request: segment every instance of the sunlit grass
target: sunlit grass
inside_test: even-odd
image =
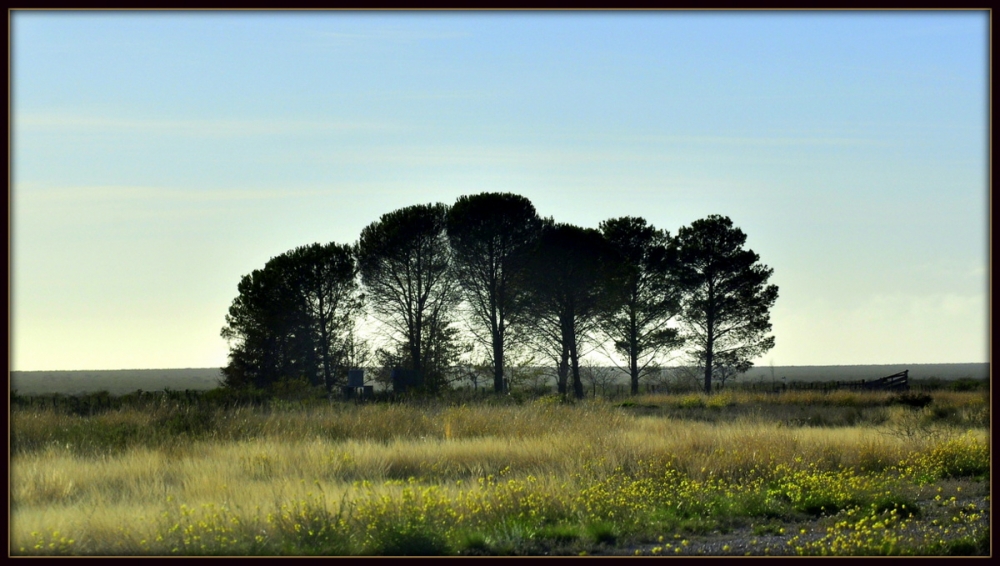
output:
[[[640,540],[662,532],[697,533],[750,520],[842,515],[845,522],[824,542],[795,547],[802,554],[906,554],[933,547],[946,554],[964,546],[939,547],[934,537],[860,540],[855,533],[878,518],[890,532],[911,530],[918,516],[882,517],[909,504],[919,488],[949,478],[984,478],[989,469],[989,437],[985,428],[964,431],[944,423],[935,435],[913,438],[885,432],[896,419],[925,414],[934,427],[934,405],[923,409],[875,405],[880,421],[845,427],[791,426],[765,410],[739,412],[729,420],[695,421],[598,402],[569,405],[543,400],[526,404],[469,406],[343,405],[282,410],[236,409],[211,415],[211,429],[166,437],[154,429],[188,423],[167,411],[115,411],[92,417],[69,417],[49,411],[12,413],[13,454],[10,472],[12,550],[16,554],[274,554],[527,553],[540,548],[573,548],[617,540]],[[734,394],[717,400],[700,396],[639,398],[644,405],[699,403],[700,410],[731,411],[752,405],[757,397]],[[950,394],[933,404],[989,411],[961,394]],[[978,518],[974,512],[957,514],[956,529]],[[138,429],[119,438],[106,432],[134,426]],[[962,535],[978,541],[978,530]]]

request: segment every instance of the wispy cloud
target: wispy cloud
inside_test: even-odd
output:
[[[448,145],[432,146],[408,145],[314,151],[310,155],[315,162],[358,165],[384,165],[422,167],[499,165],[504,166],[530,166],[535,165],[548,167],[585,164],[599,162],[647,162],[672,161],[683,156],[656,151],[635,151],[627,149],[588,148],[493,145]]]
[[[29,113],[13,116],[15,129],[54,131],[92,131],[211,137],[293,135],[351,131],[384,131],[394,129],[390,124],[371,122],[343,122],[315,120],[285,120],[263,119],[259,120],[219,119],[167,119],[125,118],[97,115],[48,113]]]
[[[404,28],[382,28],[362,31],[346,31],[324,32],[317,33],[316,36],[329,39],[359,41],[392,41],[403,42],[448,40],[469,38],[473,35],[469,32],[457,31],[445,31],[423,30]]]
[[[57,186],[15,185],[12,190],[14,203],[57,203],[74,206],[87,203],[160,201],[173,202],[222,202],[272,200],[329,195],[334,190],[329,188],[259,189],[182,189],[140,186]]]
[[[384,165],[415,167],[473,166],[542,166],[546,167],[579,166],[601,163],[667,163],[705,159],[713,151],[712,146],[731,148],[759,147],[784,148],[826,146],[851,147],[883,146],[883,142],[856,138],[803,138],[658,136],[623,139],[594,139],[594,144],[574,144],[560,143],[521,145],[500,144],[460,145],[422,145],[412,144],[342,148],[309,151],[308,156],[314,162],[371,166]],[[589,140],[578,138],[577,142]]]
[[[868,138],[831,136],[634,136],[628,140],[640,142],[668,144],[763,146],[873,146],[886,145],[885,142]]]

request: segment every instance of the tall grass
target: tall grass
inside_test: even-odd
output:
[[[284,409],[240,408],[216,412],[179,408],[143,412],[119,410],[89,417],[70,417],[50,410],[12,411],[12,455],[10,475],[12,549],[41,554],[219,554],[398,553],[406,547],[439,553],[482,547],[495,552],[522,552],[540,540],[608,539],[649,535],[651,529],[699,529],[732,521],[734,517],[786,517],[871,503],[887,489],[901,502],[922,482],[984,475],[989,469],[988,431],[981,427],[969,434],[955,424],[962,410],[979,418],[989,408],[950,392],[923,409],[890,405],[881,397],[836,397],[820,407],[870,411],[855,426],[795,426],[784,411],[814,410],[816,405],[761,404],[753,394],[699,398],[644,397],[632,408],[597,401],[565,406],[547,399],[522,405],[333,405]],[[939,434],[916,437],[889,433],[892,425],[915,415],[927,419]],[[684,411],[716,411],[714,419],[688,420]]]

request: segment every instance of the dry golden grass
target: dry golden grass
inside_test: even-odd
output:
[[[740,481],[763,477],[779,463],[796,470],[815,464],[819,469],[877,471],[896,464],[911,454],[928,449],[954,433],[945,427],[938,438],[907,438],[868,426],[840,427],[790,427],[761,413],[744,414],[728,422],[699,422],[633,412],[599,401],[567,406],[542,401],[521,406],[416,407],[404,405],[341,406],[282,411],[234,410],[217,416],[207,439],[128,448],[120,451],[87,453],[57,442],[12,456],[10,470],[12,548],[31,545],[38,538],[31,533],[57,531],[87,543],[73,552],[116,548],[121,552],[141,552],[142,543],[163,530],[158,518],[181,502],[191,508],[223,504],[243,525],[258,521],[288,501],[301,500],[320,492],[329,506],[359,496],[358,482],[371,482],[375,494],[397,497],[401,488],[385,481],[415,477],[454,496],[460,486],[507,469],[508,478],[536,478],[540,496],[565,497],[579,473],[599,476],[640,467],[640,462],[672,462],[675,468],[698,482],[711,477]],[[46,427],[79,427],[82,420],[49,412],[14,415],[13,424],[19,432],[44,436]],[[95,422],[149,426],[164,414],[118,411],[91,418]],[[728,407],[756,402],[754,395],[728,394],[701,400],[704,406]],[[985,410],[965,393],[935,398],[935,403],[965,410]],[[887,426],[918,414],[912,408],[893,406],[880,408]],[[650,396],[639,399],[645,404],[692,403],[695,398]],[[852,402],[850,395],[832,396],[838,405]],[[976,438],[987,438],[987,429],[979,429]]]

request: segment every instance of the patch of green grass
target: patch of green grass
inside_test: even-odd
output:
[[[932,546],[927,550],[927,554],[949,556],[989,556],[991,543],[989,529],[983,529],[977,534],[961,537],[957,539],[936,544]]]
[[[458,537],[457,549],[459,555],[468,556],[487,556],[492,554],[489,543],[485,534],[477,531],[460,533]]]
[[[766,523],[754,525],[752,528],[752,533],[757,536],[774,535],[780,535],[785,533],[785,527],[781,522],[774,521]]]
[[[579,540],[581,537],[580,529],[577,525],[567,524],[556,524],[542,527],[535,536],[540,539],[552,541],[556,543],[567,543]]]
[[[788,499],[784,500],[771,496],[764,491],[754,490],[740,495],[733,503],[733,515],[749,517],[758,517],[776,519],[790,519],[794,514]]]
[[[919,517],[923,514],[919,505],[916,501],[904,494],[896,493],[882,494],[876,497],[871,505],[875,512],[880,513],[896,510],[900,516],[907,517]]]
[[[585,529],[589,538],[598,544],[614,545],[618,538],[617,531],[613,524],[605,521],[599,521],[588,524]]]
[[[444,536],[440,533],[427,527],[405,525],[398,529],[382,528],[377,531],[368,549],[371,554],[382,556],[438,556],[450,554],[450,549]]]

